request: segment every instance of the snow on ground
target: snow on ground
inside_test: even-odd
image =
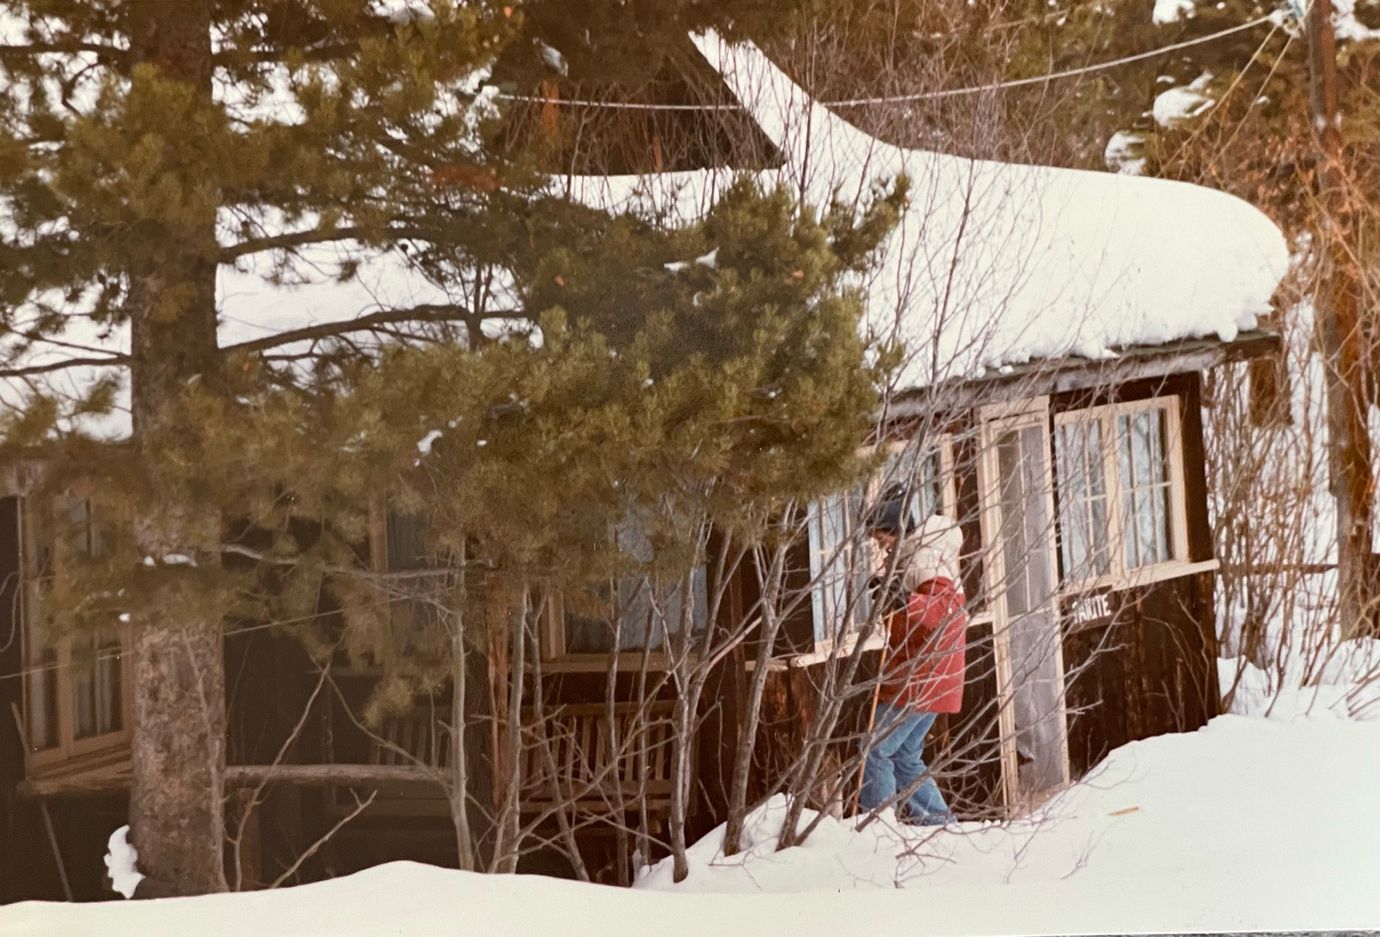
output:
[[[1186,86],[1171,88],[1157,95],[1152,106],[1152,117],[1160,127],[1173,128],[1200,116],[1214,105],[1215,100],[1203,93],[1211,80],[1211,74],[1205,73]]]
[[[1104,150],[1104,161],[1108,169],[1126,175],[1142,175],[1148,163],[1144,153],[1145,138],[1142,134],[1131,131],[1118,130],[1110,137]]]
[[[1195,12],[1195,5],[1194,0],[1155,0],[1152,16],[1152,20],[1155,25],[1165,25],[1177,22],[1186,17],[1191,18]]]
[[[880,821],[857,833],[847,822],[826,818],[804,846],[777,853],[773,846],[784,808],[778,799],[751,818],[745,854],[730,859],[719,855],[720,830],[691,848],[689,879],[675,885],[667,862],[650,869],[633,889],[623,890],[530,876],[484,876],[397,862],[336,880],[274,891],[180,899],[77,905],[32,902],[0,908],[0,932],[9,937],[181,937],[243,937],[270,932],[309,937],[552,934],[645,937],[650,926],[660,937],[783,934],[955,935],[1357,929],[1380,927],[1380,892],[1373,887],[1380,846],[1380,798],[1374,797],[1374,778],[1380,775],[1380,720],[1347,719],[1298,693],[1282,696],[1269,716],[1224,715],[1198,732],[1152,738],[1116,749],[1085,781],[1064,792],[1028,821],[917,831]],[[1360,642],[1350,649],[1368,660],[1380,660],[1380,642]],[[1339,662],[1329,677],[1340,687],[1358,670]]]
[[[119,827],[109,838],[107,853],[104,860],[108,876],[115,891],[130,899],[145,876],[137,870],[138,853],[136,848],[128,842],[129,825]]]

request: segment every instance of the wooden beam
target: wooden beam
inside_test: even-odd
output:
[[[369,785],[403,783],[432,782],[439,787],[444,783],[442,772],[411,765],[334,764],[281,764],[277,765],[232,765],[225,768],[226,787],[252,786],[262,782],[291,784],[301,786]]]
[[[225,768],[225,781],[227,788],[252,786],[262,782],[289,784],[309,787],[318,786],[381,785],[403,783],[432,782],[440,786],[443,782],[440,775],[424,768],[407,765],[333,764],[283,764],[279,765],[230,765]],[[100,772],[93,771],[23,781],[17,786],[20,796],[39,799],[90,796],[127,791],[131,782],[128,772],[112,771]]]
[[[83,772],[69,775],[31,779],[20,782],[16,789],[19,796],[29,798],[40,799],[102,795],[127,791],[130,785],[129,773],[105,772]]]

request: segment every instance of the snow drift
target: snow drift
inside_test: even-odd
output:
[[[652,869],[633,890],[625,890],[536,877],[485,876],[397,862],[334,881],[268,892],[89,905],[29,903],[0,908],[0,932],[9,937],[182,937],[238,937],[269,932],[307,937],[554,934],[644,937],[650,928],[663,937],[784,933],[801,935],[1038,934],[1358,929],[1380,927],[1380,895],[1373,887],[1380,812],[1372,781],[1380,772],[1380,723],[1279,712],[1271,719],[1224,715],[1199,732],[1153,738],[1119,748],[1085,782],[1065,792],[1036,817],[1004,826],[968,824],[959,832],[916,832],[879,822],[856,834],[845,822],[827,819],[804,846],[773,852],[783,806],[776,800],[752,818],[746,853],[728,859],[718,854],[719,830],[692,848],[690,878],[674,886],[666,864]]]

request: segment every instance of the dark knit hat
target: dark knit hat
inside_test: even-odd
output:
[[[904,513],[904,506],[901,500],[888,500],[879,505],[873,512],[870,526],[872,531],[889,533],[899,537],[902,533]]]

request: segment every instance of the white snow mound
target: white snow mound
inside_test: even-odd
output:
[[[127,899],[132,898],[139,883],[146,877],[137,870],[137,850],[128,840],[129,826],[125,825],[114,831],[108,839],[108,851],[104,860],[113,889]]]
[[[532,876],[486,876],[406,863],[384,865],[348,877],[297,888],[127,903],[69,904],[32,902],[0,907],[0,933],[12,937],[100,934],[104,937],[237,937],[264,932],[351,937],[406,933],[411,937],[554,934],[618,937],[730,935],[957,935],[1335,930],[1380,928],[1380,892],[1373,887],[1375,846],[1380,840],[1380,801],[1372,791],[1380,770],[1380,722],[1277,714],[1270,719],[1223,715],[1196,733],[1157,737],[1118,748],[1084,783],[1068,790],[1032,820],[1003,826],[965,823],[960,831],[915,831],[879,821],[859,834],[848,822],[826,818],[804,846],[774,852],[785,803],[775,799],[750,819],[745,854],[721,856],[722,828],[691,848],[689,879],[676,886],[665,862],[646,873],[634,889],[614,889]]]

